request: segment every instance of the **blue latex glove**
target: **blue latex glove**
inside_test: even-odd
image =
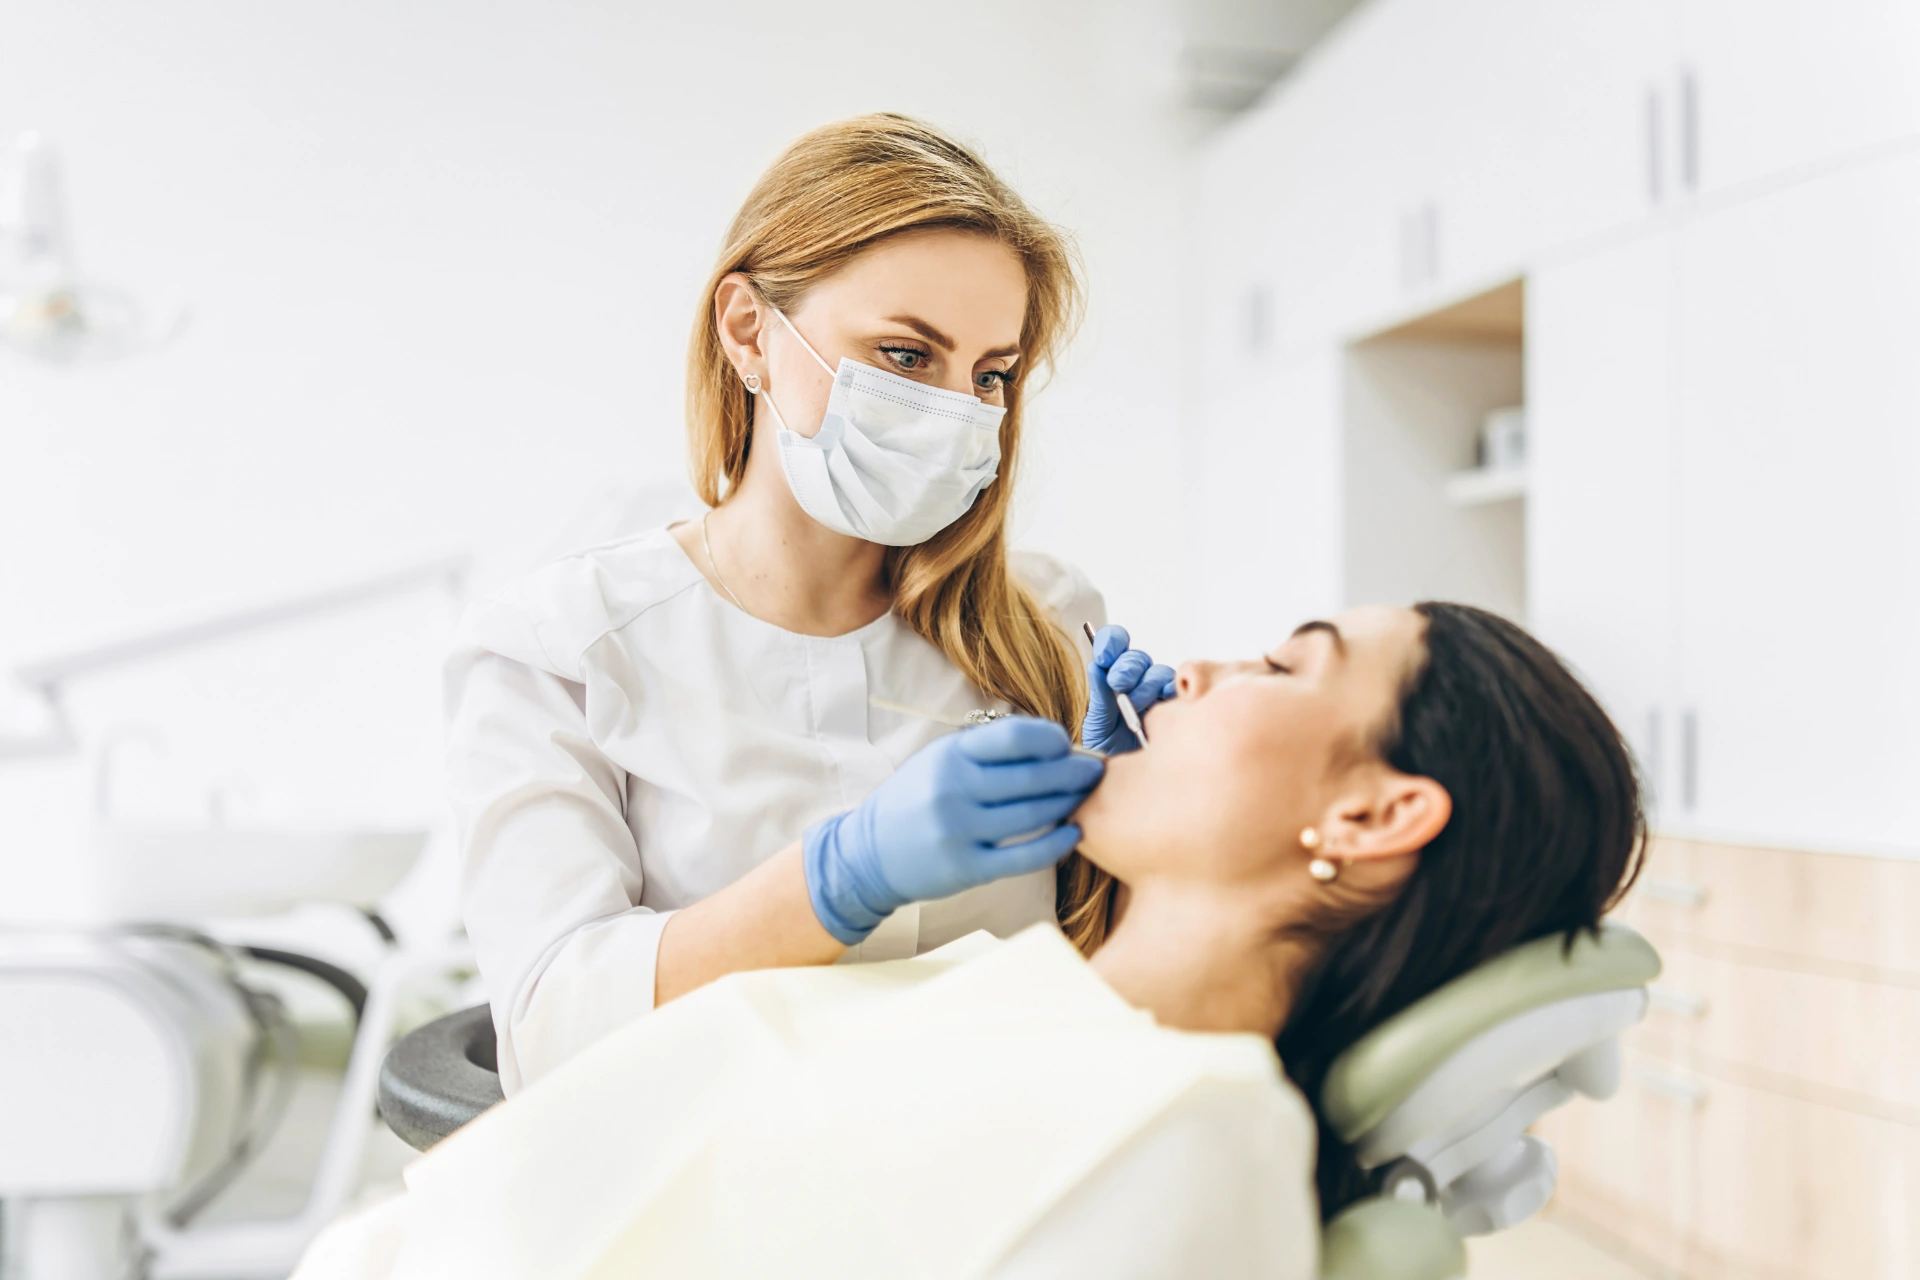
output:
[[[1158,702],[1175,696],[1175,670],[1163,664],[1155,664],[1147,653],[1129,647],[1129,633],[1122,627],[1111,625],[1100,628],[1094,639],[1092,659],[1088,666],[1089,706],[1082,726],[1081,743],[1092,749],[1109,755],[1140,748],[1140,743],[1119,715],[1117,698],[1127,696],[1136,711],[1143,715]]]
[[[1016,715],[943,737],[913,755],[856,809],[821,822],[806,832],[803,842],[805,876],[815,913],[828,932],[847,945],[857,944],[894,910],[908,903],[945,897],[973,886],[1051,866],[1073,850],[1082,836],[1076,824],[1058,825],[1077,808],[1105,771],[1100,760],[1070,753],[1069,735],[1054,722]]]

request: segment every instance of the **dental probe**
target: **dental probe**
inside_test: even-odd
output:
[[[1148,741],[1141,715],[1134,707],[1128,694],[1115,692],[1117,708],[1124,723],[1133,733],[1143,749]],[[1083,621],[1083,630],[1091,647],[1095,642],[1095,632],[1090,623]]]
[[[877,697],[870,697],[869,702],[872,706],[904,715],[925,719],[957,728],[971,728],[1003,718],[1011,713],[988,710],[973,710],[962,716],[938,713]],[[1069,747],[1072,753],[1098,759],[1106,759],[1099,753],[1076,744]]]

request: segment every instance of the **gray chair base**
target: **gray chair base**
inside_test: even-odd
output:
[[[420,1027],[396,1042],[387,1054],[379,1074],[377,1102],[380,1115],[395,1134],[417,1150],[425,1150],[504,1098],[497,1070],[497,1047],[489,1006],[480,1005],[453,1013]]]

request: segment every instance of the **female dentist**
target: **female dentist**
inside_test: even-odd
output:
[[[1001,936],[1056,917],[1085,949],[1105,935],[1112,882],[1073,852],[1080,831],[1065,821],[1101,774],[1100,760],[1071,752],[1067,730],[1086,706],[1069,629],[1105,610],[1081,576],[1046,557],[1009,555],[1005,527],[1020,437],[1022,383],[1050,363],[1075,318],[1080,292],[1069,245],[970,151],[926,124],[881,114],[826,127],[799,139],[762,178],[735,219],[696,320],[689,358],[688,416],[693,473],[708,516],[560,560],[469,611],[448,666],[451,795],[463,851],[463,915],[492,998],[502,1084],[510,1094],[621,1024],[731,971],[914,955],[982,927]],[[1167,692],[1172,672],[1149,666],[1116,627],[1101,635],[1084,738],[1104,751],[1135,745],[1115,714],[1114,689],[1143,709]],[[949,728],[978,710],[1022,713],[961,734]]]

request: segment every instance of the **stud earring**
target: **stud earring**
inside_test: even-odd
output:
[[[1336,879],[1339,873],[1339,866],[1334,862],[1324,857],[1314,857],[1309,863],[1308,872],[1317,882],[1328,883]],[[1300,833],[1299,842],[1304,849],[1315,850],[1320,848],[1323,842],[1320,833],[1314,827],[1307,827]]]
[[[742,375],[742,379],[749,393],[757,396],[761,390],[761,377],[753,372]]]

